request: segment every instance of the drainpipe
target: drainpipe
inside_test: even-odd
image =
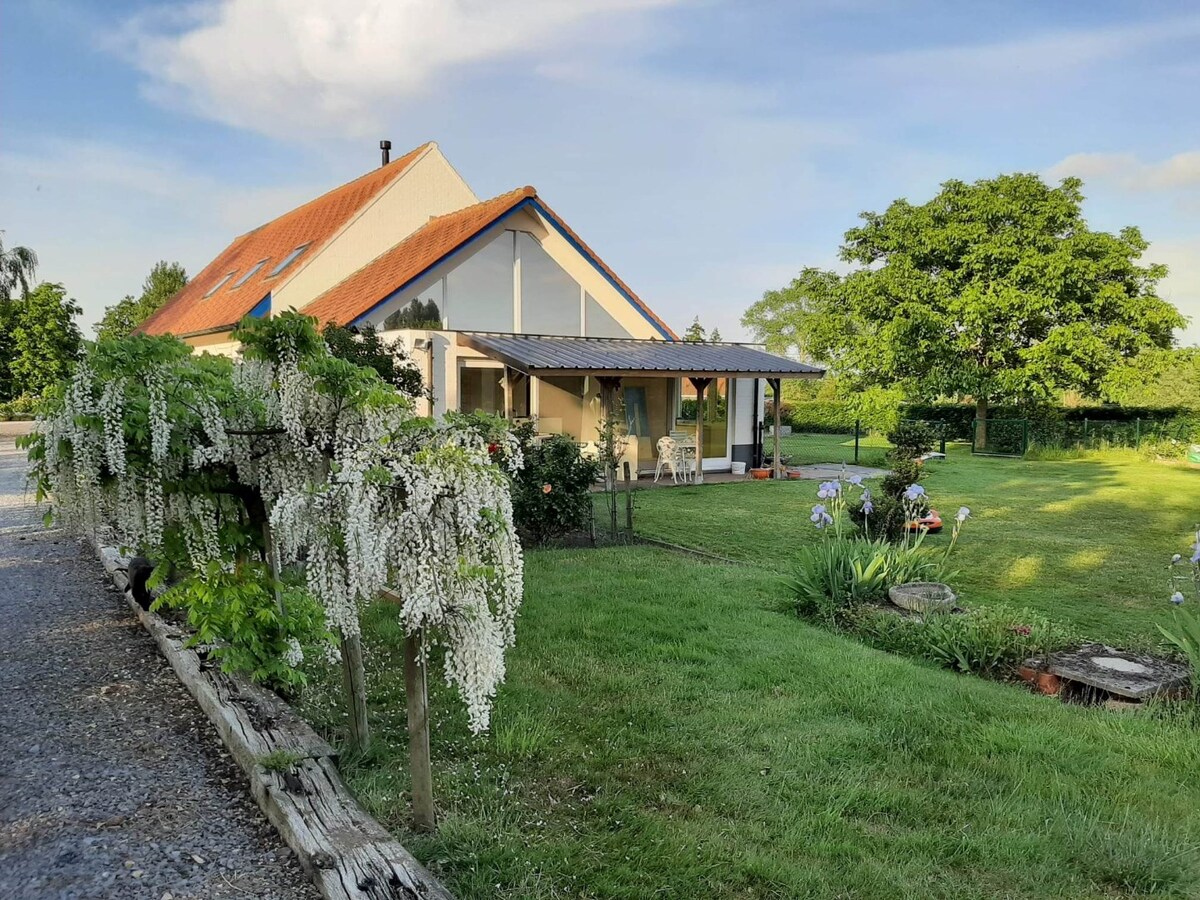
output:
[[[760,378],[754,378],[753,383],[751,411],[752,419],[752,451],[751,468],[756,468],[762,466],[762,423],[758,415],[759,405]]]

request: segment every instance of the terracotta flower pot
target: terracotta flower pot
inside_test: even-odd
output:
[[[770,474],[770,468],[761,467],[759,468],[752,468],[750,472],[753,478],[757,480],[765,480],[769,478]]]

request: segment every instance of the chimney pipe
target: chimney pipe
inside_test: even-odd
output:
[[[379,144],[380,147],[382,160],[381,165],[386,166],[390,161],[390,152],[392,145],[390,140],[381,140]]]

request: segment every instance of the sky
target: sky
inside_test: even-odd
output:
[[[1200,120],[1194,114],[1200,79],[1200,6],[1152,0],[1069,2],[885,2],[881,0],[509,0],[195,0],[5,0],[0,6],[0,228],[5,246],[26,245],[39,252],[42,279],[62,282],[83,307],[85,327],[125,294],[136,293],[155,260],[178,260],[194,275],[234,237],[379,164],[378,139],[390,138],[396,154],[433,139],[482,198],[529,183],[677,331],[696,317],[728,339],[746,338],[740,315],[766,291],[783,286],[804,266],[836,267],[841,237],[863,210],[882,210],[897,197],[923,203],[948,179],[976,180],[1015,170],[1084,178],[1085,213],[1094,229],[1139,226],[1152,245],[1145,258],[1171,268],[1160,292],[1194,320],[1181,342],[1200,343]]]

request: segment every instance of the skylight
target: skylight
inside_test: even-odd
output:
[[[278,275],[283,271],[310,246],[310,243],[304,243],[293,250],[269,273],[268,277],[273,277]]]
[[[228,273],[215,284],[204,296],[204,298],[210,297],[214,294],[232,278],[236,274],[236,270]]]
[[[232,288],[237,288],[244,284],[260,270],[267,262],[269,258],[264,258],[258,262],[239,279],[232,285]]]

